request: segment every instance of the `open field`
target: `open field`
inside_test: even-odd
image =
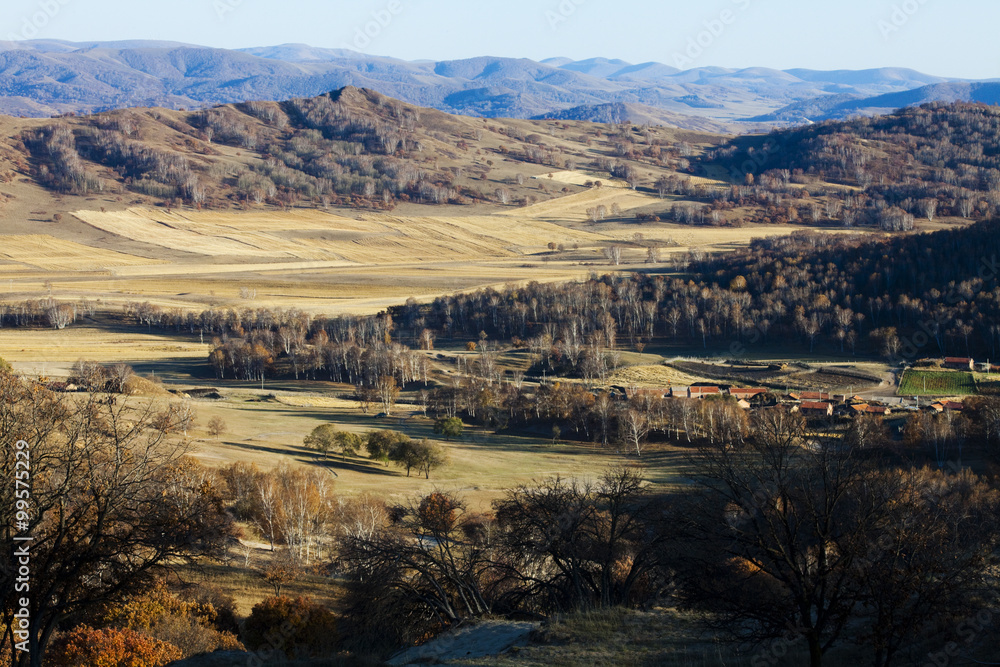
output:
[[[928,371],[915,370],[909,369],[904,374],[900,382],[899,395],[926,396],[957,397],[977,394],[977,389],[972,373],[954,371],[950,372]]]
[[[499,213],[505,216],[538,219],[582,220],[586,218],[588,208],[604,205],[609,208],[616,203],[625,211],[641,208],[652,204],[659,200],[649,195],[627,189],[602,187],[589,189],[583,192],[554,199],[529,206]]]
[[[575,170],[570,171],[559,171],[536,175],[532,178],[545,182],[549,181],[557,183],[584,186],[588,182],[592,184],[600,179],[604,187],[619,188],[628,188],[627,184],[623,181],[618,180]]]
[[[245,222],[243,213],[226,214],[213,212],[168,213],[145,207],[114,213],[78,211],[76,217],[99,229],[150,244],[207,256],[296,258],[309,260],[340,259],[361,264],[391,264],[405,261],[456,260],[509,257],[521,246],[543,246],[551,240],[562,242],[599,242],[600,236],[544,223],[499,225],[489,216],[403,218],[386,215],[365,215],[357,220],[328,214],[318,210],[297,212],[292,215],[275,213],[262,225],[259,216],[250,216]]]
[[[41,329],[4,329],[0,335],[0,357],[8,361],[18,371],[36,376],[66,377],[77,360],[84,359],[107,363],[121,362],[147,364],[160,362],[202,364],[210,351],[210,344],[202,344],[195,338],[172,338],[161,335],[107,330],[99,326],[78,325],[63,330]]]
[[[612,271],[602,253],[608,245],[621,244],[624,270],[647,266],[645,243],[660,244],[662,260],[694,247],[711,252],[723,252],[747,245],[753,238],[791,233],[803,227],[786,225],[736,228],[609,222],[593,224],[587,220],[586,209],[600,204],[621,206],[625,210],[670,204],[656,197],[624,188],[601,187],[525,207],[442,207],[407,205],[394,214],[338,210],[310,209],[202,210],[138,206],[107,210],[76,208],[58,224],[43,220],[35,224],[47,234],[11,234],[0,251],[0,287],[6,287],[5,301],[53,296],[57,300],[99,299],[110,307],[130,301],[147,301],[165,308],[200,310],[210,307],[295,307],[319,314],[374,313],[412,297],[428,301],[442,294],[508,284],[580,280],[595,272]],[[241,297],[245,287],[255,294],[250,302]]]
[[[200,427],[191,432],[194,456],[207,465],[219,467],[238,461],[252,462],[263,468],[272,468],[284,463],[295,466],[319,466],[335,476],[334,486],[340,494],[377,493],[389,502],[403,502],[438,489],[457,492],[475,506],[483,508],[512,486],[559,475],[568,479],[593,480],[608,466],[625,463],[646,465],[648,477],[659,489],[685,483],[686,455],[681,449],[651,447],[640,462],[586,443],[558,443],[535,436],[500,434],[469,427],[461,438],[451,441],[440,440],[432,431],[432,421],[406,405],[400,405],[392,417],[379,419],[361,413],[356,402],[319,393],[223,389],[224,400],[192,400]],[[325,459],[302,447],[302,439],[317,425],[334,422],[340,430],[362,433],[382,429],[397,430],[416,438],[438,440],[448,453],[450,464],[432,473],[429,481],[415,472],[408,479],[402,470],[352,456],[345,461],[337,454]],[[220,439],[210,438],[203,428],[214,415],[222,418],[229,428]]]
[[[0,258],[22,263],[44,270],[55,271],[98,271],[113,267],[160,264],[160,261],[92,247],[42,234],[35,235],[0,235]],[[13,267],[7,270],[17,270]]]
[[[632,160],[643,187],[637,191],[593,165],[594,159],[614,154],[613,142],[589,123],[504,120],[497,123],[427,112],[418,131],[430,157],[412,156],[414,166],[434,174],[447,172],[455,188],[483,195],[463,196],[464,205],[428,205],[419,197],[399,197],[391,213],[354,201],[355,207],[328,207],[316,198],[281,207],[273,200],[255,207],[232,191],[233,176],[257,166],[263,157],[219,142],[204,146],[185,131],[186,113],[161,111],[152,115],[137,114],[144,143],[186,156],[206,182],[214,184],[214,195],[200,210],[136,192],[124,182],[93,196],[55,193],[19,169],[24,146],[4,139],[43,125],[42,121],[0,118],[0,166],[24,175],[6,183],[0,201],[4,217],[1,232],[11,235],[0,255],[0,287],[6,287],[4,302],[51,296],[58,300],[98,299],[111,308],[129,301],[146,301],[167,309],[200,310],[210,307],[296,307],[316,314],[373,313],[412,297],[426,301],[443,294],[533,281],[583,280],[589,273],[636,269],[670,270],[673,255],[696,247],[707,252],[723,252],[747,245],[755,237],[786,234],[806,227],[785,225],[733,228],[632,222],[637,211],[660,214],[683,197],[660,198],[647,190],[658,177],[688,178],[694,185],[722,186],[725,173],[700,175],[675,171],[676,164]],[[561,156],[557,163],[529,163],[510,153],[512,133],[527,136],[544,130],[544,144]],[[714,135],[652,127],[650,136],[665,146],[683,140],[696,154],[719,141]],[[623,215],[612,222],[590,223],[587,209],[619,206]],[[613,243],[622,246],[622,266],[610,268],[602,252]],[[645,265],[647,245],[659,245],[663,266]],[[455,151],[455,141],[469,139],[477,134],[475,150]],[[511,204],[499,205],[492,193],[501,188],[509,190]],[[369,112],[380,113],[360,96],[350,98]],[[242,298],[243,287],[257,295],[250,302]],[[83,118],[65,121],[74,127],[91,122]],[[263,124],[246,117],[261,132],[270,132]],[[602,187],[586,187],[587,181],[602,181]]]
[[[359,264],[393,264],[398,262],[500,258],[522,253],[519,248],[540,248],[553,241],[564,243],[599,243],[607,240],[606,236],[535,220],[530,207],[509,214],[526,220],[502,221],[493,216],[396,216],[380,214],[363,214],[357,219],[333,215],[320,210],[306,210],[289,213],[275,212],[267,216],[240,212],[169,212],[148,208],[134,208],[121,212],[77,211],[76,217],[99,229],[145,243],[212,257],[229,256],[279,257],[317,260],[341,259]],[[599,193],[598,199],[608,198],[599,189],[582,194]]]
[[[621,386],[636,386],[642,388],[663,388],[673,386],[688,386],[694,383],[702,381],[704,378],[682,372],[668,366],[658,365],[654,366],[632,366],[617,370],[608,377],[607,384]]]

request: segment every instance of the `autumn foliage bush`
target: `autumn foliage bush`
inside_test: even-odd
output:
[[[235,634],[236,626],[232,600],[219,595],[200,595],[196,599],[184,600],[172,594],[163,582],[158,582],[151,590],[141,595],[134,596],[108,609],[97,618],[98,625],[135,631],[178,647],[184,657],[217,650],[233,650],[242,648]]]
[[[254,606],[244,625],[243,639],[248,649],[270,653],[282,653],[287,657],[303,657],[315,655],[331,648],[337,637],[336,619],[330,611],[306,597],[291,598],[287,596],[274,596],[266,599]]]
[[[121,629],[113,628],[97,629],[87,626],[78,626],[55,641],[48,654],[52,667],[162,667],[182,657],[181,650],[175,646],[131,629]]]
[[[454,528],[457,518],[457,513],[463,506],[452,496],[438,492],[434,492],[425,497],[421,502],[418,509],[418,514],[420,522],[427,530],[433,533],[444,533]]]

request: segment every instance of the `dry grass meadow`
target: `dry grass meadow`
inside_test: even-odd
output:
[[[494,433],[470,428],[460,438],[450,441],[438,440],[446,450],[450,462],[426,479],[415,472],[408,478],[401,469],[354,457],[329,456],[326,460],[301,446],[303,437],[321,423],[337,423],[338,429],[361,433],[378,429],[400,430],[415,438],[439,439],[432,433],[432,421],[403,405],[392,417],[379,419],[361,413],[356,403],[324,396],[245,390],[224,393],[225,400],[194,400],[200,425],[217,415],[230,427],[218,440],[199,429],[193,431],[195,457],[209,466],[223,466],[238,461],[253,462],[265,469],[283,463],[296,466],[319,466],[334,475],[337,489],[347,494],[374,493],[395,504],[438,490],[457,492],[475,509],[487,509],[490,501],[502,496],[505,489],[557,475],[591,481],[607,466],[629,462],[626,458],[584,443],[555,443],[549,438]],[[648,465],[658,469],[652,475],[657,485],[673,485],[683,467],[681,451],[666,450],[650,454]],[[678,467],[660,466],[668,458],[677,458]]]
[[[623,270],[638,268],[671,271],[671,255],[694,247],[720,252],[747,244],[754,237],[789,233],[801,227],[714,228],[625,222],[639,209],[659,210],[670,202],[607,180],[601,188],[582,186],[598,175],[580,171],[538,172],[533,181],[571,184],[575,192],[529,206],[438,207],[406,205],[391,214],[321,209],[192,210],[128,204],[112,199],[55,198],[31,184],[18,183],[15,209],[65,210],[58,224],[37,210],[2,225],[0,237],[0,302],[42,298],[97,302],[98,313],[65,330],[9,329],[0,331],[0,356],[25,374],[66,378],[77,359],[130,363],[150,381],[152,400],[175,401],[191,386],[220,386],[224,400],[193,399],[200,424],[191,434],[194,456],[215,467],[242,460],[270,468],[284,463],[328,468],[344,494],[374,492],[398,502],[435,489],[455,490],[482,508],[511,486],[554,475],[588,479],[625,458],[587,445],[554,443],[547,435],[511,437],[473,431],[446,445],[451,463],[426,481],[361,459],[320,461],[301,447],[303,437],[324,421],[358,433],[377,428],[399,429],[415,437],[433,437],[429,420],[403,405],[400,418],[378,420],[363,414],[354,402],[335,397],[347,389],[317,383],[304,394],[301,387],[268,382],[265,388],[219,384],[204,374],[210,340],[110,327],[99,311],[143,301],[184,311],[213,307],[293,307],[319,314],[374,313],[412,297],[423,300],[458,291],[537,281],[580,280],[595,272],[611,272],[602,250],[615,243],[623,248]],[[688,384],[696,379],[661,366],[657,355],[628,355],[627,364],[609,383],[627,385]],[[685,452],[654,448],[643,463],[657,486],[684,483]],[[590,223],[587,208],[620,206],[622,220]],[[213,415],[223,418],[230,428],[220,439],[210,438],[203,428]],[[646,265],[646,243],[661,245],[663,266]]]
[[[114,327],[100,313],[141,301],[184,312],[214,307],[296,308],[318,314],[375,313],[413,297],[424,302],[443,294],[511,284],[581,280],[594,272],[637,269],[672,272],[674,255],[694,248],[721,253],[747,244],[756,237],[791,233],[801,226],[699,227],[634,222],[636,212],[660,213],[678,199],[634,190],[600,172],[555,168],[497,157],[497,150],[509,137],[487,131],[477,150],[459,154],[431,135],[424,137],[442,165],[478,169],[492,156],[489,182],[461,180],[478,188],[508,187],[531,205],[432,206],[404,203],[390,213],[303,205],[282,210],[274,206],[236,208],[232,201],[203,210],[164,206],[161,201],[120,190],[90,197],[55,194],[24,175],[3,183],[0,211],[0,303],[52,297],[60,301],[90,300],[98,312],[63,331],[40,329],[0,329],[0,356],[21,372],[55,378],[67,377],[77,359],[130,363],[147,380],[141,400],[192,401],[198,413],[197,426],[190,434],[194,455],[211,466],[251,460],[261,466],[322,466],[336,476],[336,485],[345,494],[373,492],[399,502],[437,488],[458,491],[477,507],[484,507],[510,486],[553,475],[590,480],[607,466],[627,459],[585,444],[553,443],[550,435],[499,435],[471,430],[459,440],[445,444],[451,463],[426,480],[359,459],[319,461],[300,444],[312,428],[327,421],[360,433],[375,428],[399,429],[415,437],[433,437],[430,421],[405,405],[389,420],[364,415],[354,402],[340,398],[346,387],[266,382],[265,388],[219,383],[205,373],[210,340]],[[578,138],[594,130],[589,124],[545,124],[546,144],[583,165],[609,150],[602,140],[591,146]],[[662,366],[658,355],[624,354],[628,367],[614,376],[612,384],[688,384],[694,379]],[[652,447],[642,462],[655,485],[684,484],[686,452]],[[18,148],[2,141],[44,121],[0,118],[0,167],[13,169]],[[179,150],[185,137],[143,116],[144,140]],[[659,139],[708,146],[718,138],[666,128],[652,129]],[[251,158],[230,147],[216,145],[215,164],[243,165]],[[191,387],[219,387],[223,400],[182,399]],[[620,217],[593,224],[587,210],[599,206],[621,211]],[[217,415],[229,426],[220,438],[209,437],[204,426]],[[622,247],[622,266],[610,267],[603,253],[610,244]],[[675,172],[637,163],[646,182]],[[660,246],[662,265],[645,264],[649,245]],[[543,125],[526,121],[504,122],[529,134]],[[479,131],[479,120],[454,117],[468,132]],[[695,177],[699,186],[726,187],[723,182]],[[166,119],[181,117],[174,112],[160,112]]]
[[[637,210],[669,204],[652,195],[607,185],[524,207],[476,207],[448,208],[411,205],[398,214],[313,209],[237,211],[170,210],[149,206],[128,206],[114,210],[73,208],[59,224],[39,221],[34,234],[0,234],[0,298],[9,301],[50,296],[60,300],[100,299],[106,305],[147,300],[163,307],[190,310],[229,306],[294,307],[316,313],[373,313],[412,297],[429,300],[437,295],[510,283],[577,280],[595,271],[612,271],[602,253],[607,245],[623,246],[623,268],[669,269],[672,254],[695,248],[720,253],[746,244],[756,237],[786,234],[802,227],[764,226],[741,228],[693,227],[662,223],[637,225],[626,221],[588,222],[587,208],[618,205],[626,217]],[[662,267],[645,265],[648,244],[661,245]]]

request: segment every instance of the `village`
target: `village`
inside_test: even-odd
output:
[[[890,390],[870,390],[862,394],[815,390],[782,390],[764,387],[743,387],[733,384],[701,382],[685,386],[670,386],[664,389],[655,389],[616,386],[611,388],[618,399],[627,400],[641,396],[664,399],[731,400],[744,410],[751,411],[783,406],[791,412],[798,413],[807,418],[848,420],[860,415],[870,415],[887,418],[891,416],[919,412],[938,414],[947,412],[960,413],[967,409],[963,399],[974,394],[958,391],[952,396],[929,396],[926,381],[912,393],[903,391],[902,379],[909,372],[923,372],[951,378],[972,373],[990,374],[1000,372],[1000,368],[987,362],[977,363],[973,358],[946,357],[942,359],[922,359],[903,368],[898,374],[895,395],[888,395]],[[914,371],[910,369],[933,369],[928,371]]]

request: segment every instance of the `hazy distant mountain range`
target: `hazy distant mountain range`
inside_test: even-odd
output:
[[[168,42],[135,41],[75,43],[53,40],[0,42],[0,114],[40,116],[132,106],[197,107],[256,99],[279,100],[313,95],[350,85],[369,88],[398,99],[452,113],[493,117],[537,118],[552,117],[581,120],[651,122],[708,130],[749,128],[756,124],[798,123],[883,111],[934,100],[1000,101],[1000,83],[944,79],[901,68],[848,71],[700,68],[683,71],[657,62],[637,64],[600,58],[578,61],[558,57],[540,62],[524,59],[486,57],[449,61],[409,61],[295,44],[232,51]]]

